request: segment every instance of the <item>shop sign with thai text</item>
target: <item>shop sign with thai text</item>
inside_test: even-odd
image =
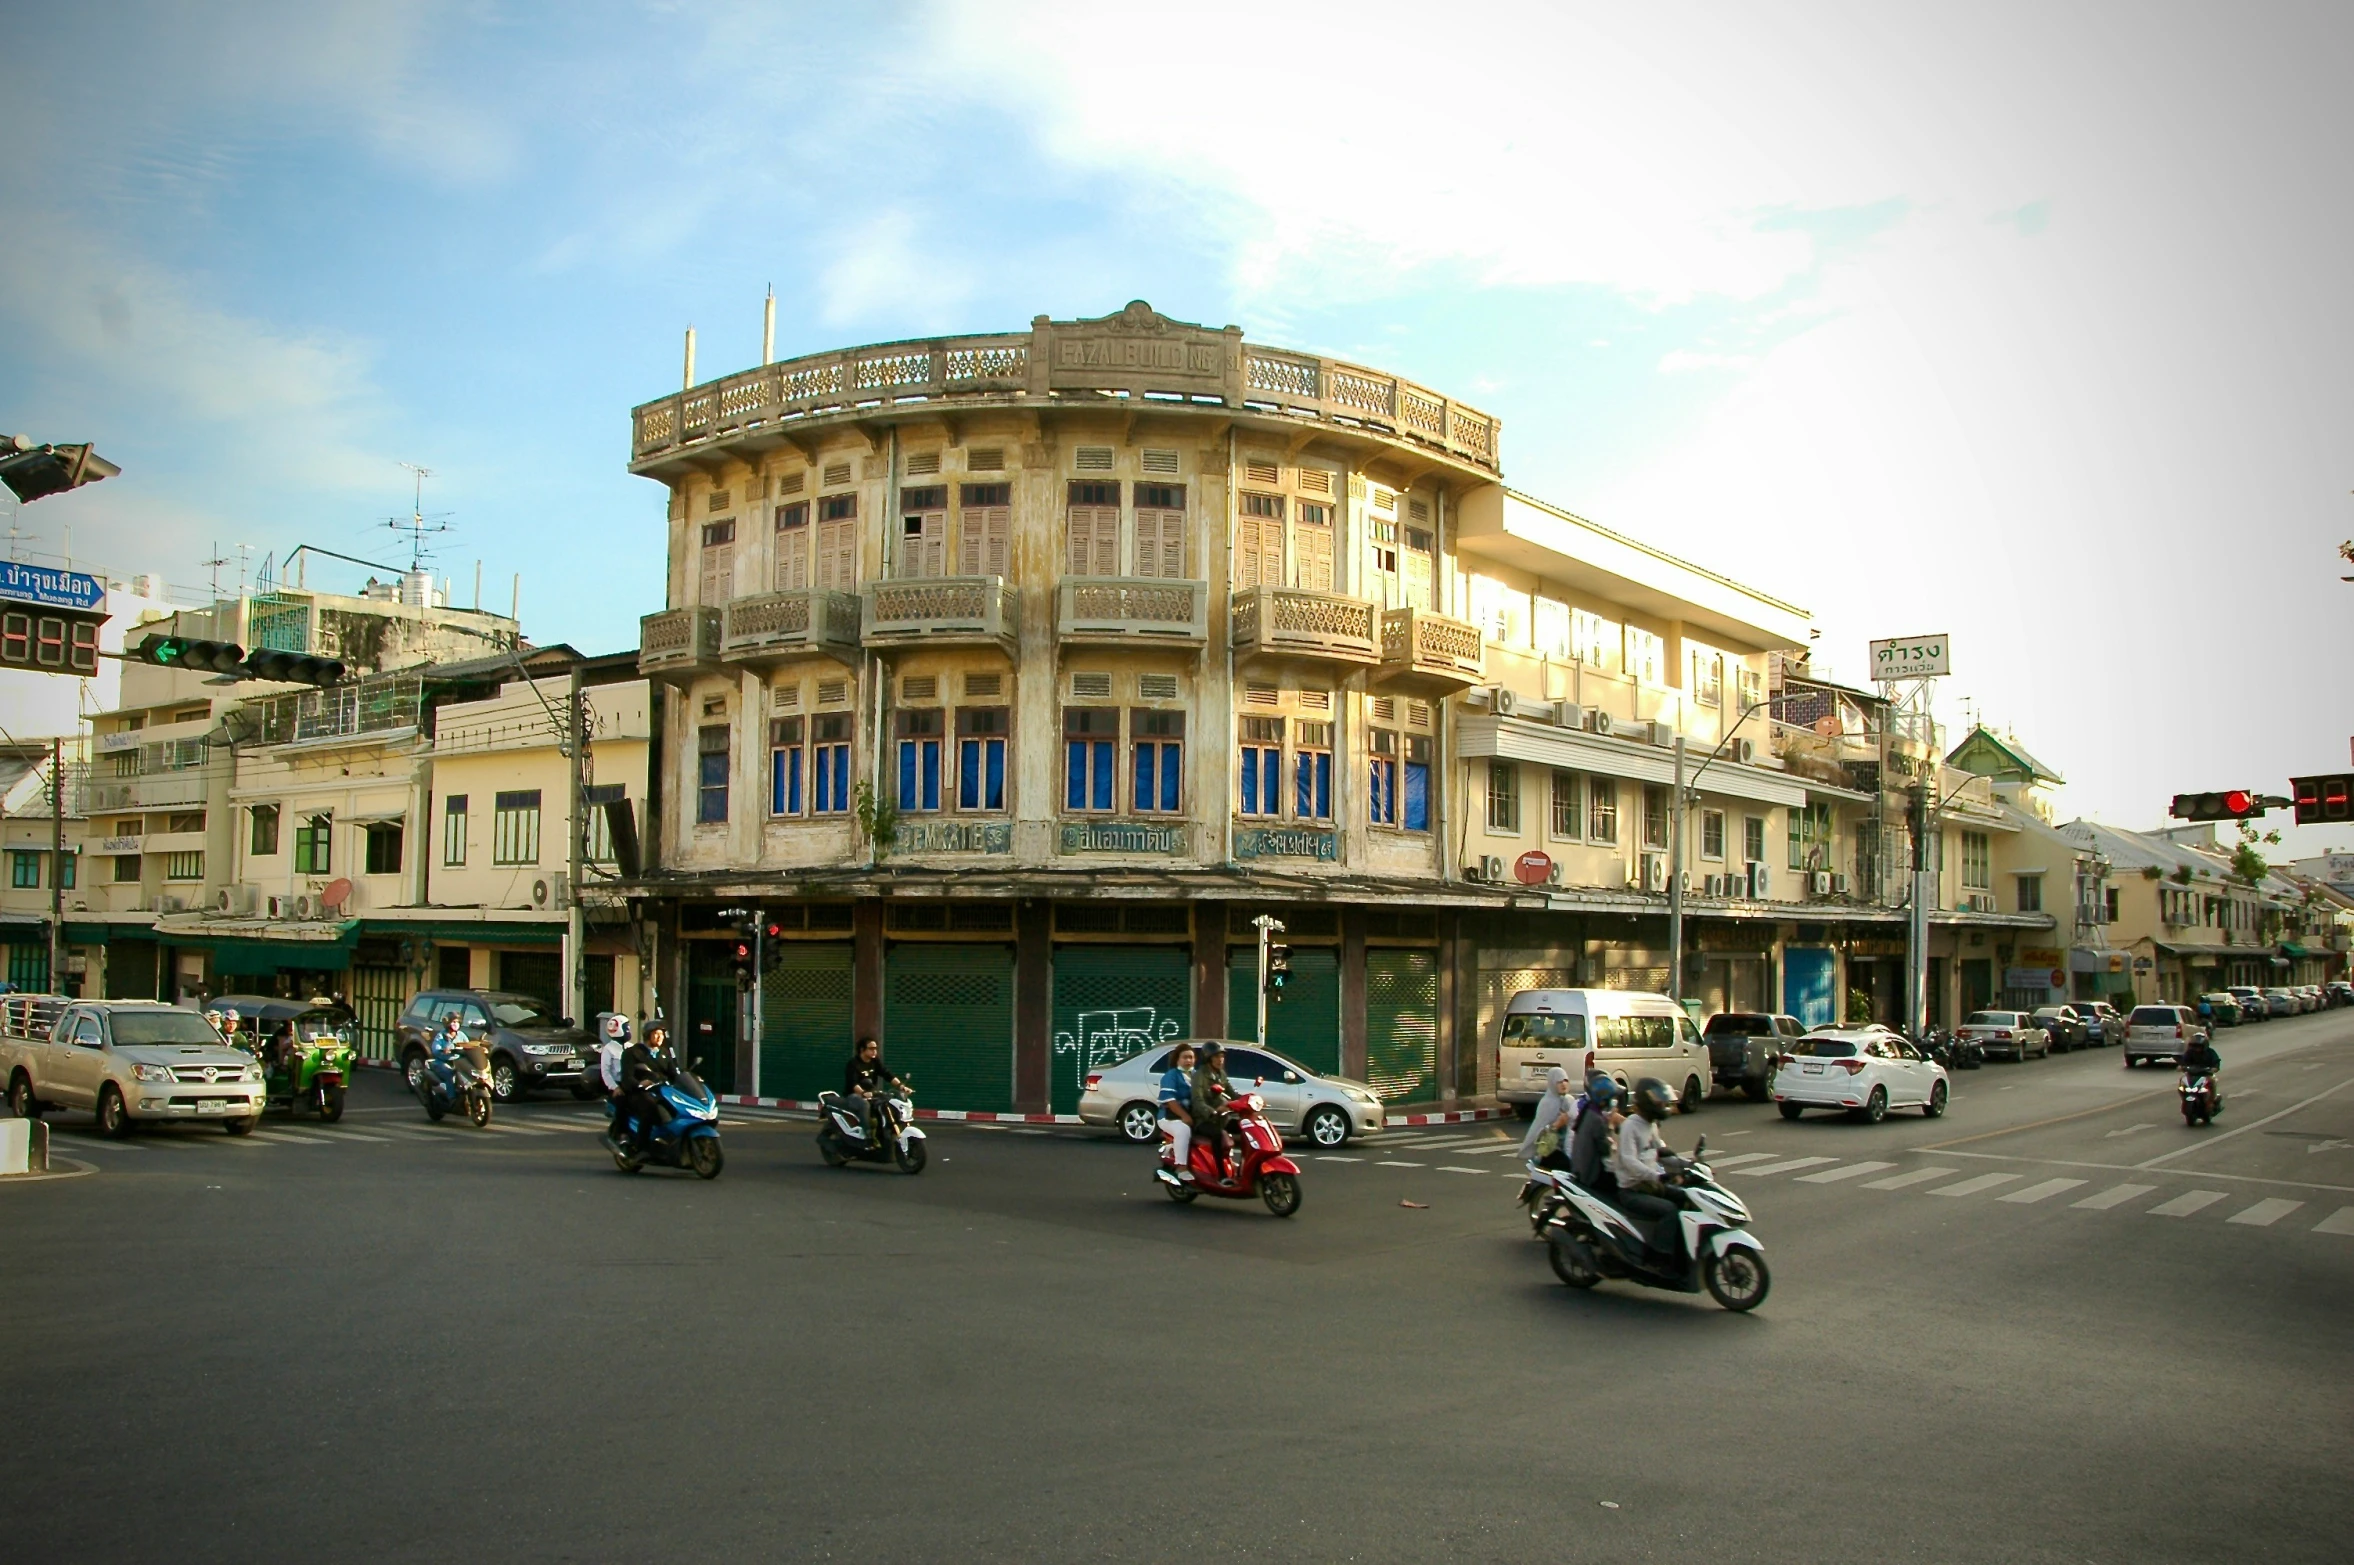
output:
[[[1337,862],[1337,834],[1330,831],[1254,827],[1238,829],[1235,836],[1235,858],[1242,859],[1277,857],[1307,858],[1323,862]]]

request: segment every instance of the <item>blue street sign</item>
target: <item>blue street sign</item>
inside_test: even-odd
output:
[[[100,581],[89,574],[12,562],[0,562],[0,597],[63,609],[94,611],[103,607],[104,589]]]

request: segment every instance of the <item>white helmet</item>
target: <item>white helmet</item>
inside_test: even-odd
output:
[[[631,1026],[627,1016],[617,1013],[606,1016],[602,1029],[605,1041],[626,1045],[632,1041]]]

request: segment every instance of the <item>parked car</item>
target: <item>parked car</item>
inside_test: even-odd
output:
[[[442,1028],[446,1016],[456,1011],[469,1037],[483,1044],[489,1053],[493,1096],[509,1103],[538,1087],[564,1085],[583,1101],[602,1093],[594,1040],[569,1018],[555,1015],[542,1001],[527,995],[505,991],[438,989],[422,991],[413,999],[396,1024],[396,1046],[404,1074],[413,1089],[425,1057],[428,1036]]]
[[[1267,1117],[1281,1131],[1299,1133],[1320,1149],[1338,1148],[1354,1136],[1378,1133],[1384,1126],[1384,1108],[1368,1083],[1316,1072],[1274,1051],[1227,1041],[1225,1072],[1237,1092],[1257,1093],[1265,1100]],[[1181,1040],[1159,1045],[1087,1074],[1077,1113],[1085,1124],[1115,1127],[1128,1142],[1142,1145],[1158,1141],[1158,1082],[1180,1046],[1204,1047],[1204,1040]]]
[[[2195,1007],[2203,1020],[2216,1027],[2235,1027],[2240,1025],[2242,1017],[2240,1004],[2236,997],[2226,990],[2199,994]]]
[[[2040,1007],[2032,1013],[2032,1021],[2043,1028],[2051,1040],[2051,1047],[2061,1052],[2068,1052],[2089,1045],[2090,1030],[2082,1017],[2072,1008],[2066,1005]]]
[[[2027,1013],[2005,1010],[1984,1010],[1970,1013],[1957,1035],[1973,1040],[1988,1058],[1998,1055],[2023,1062],[2030,1054],[2047,1055],[2050,1050],[2050,1037]]]
[[[2173,1064],[2194,1038],[2206,1038],[2210,1034],[2190,1007],[2174,1004],[2137,1005],[2130,1016],[2125,1051],[2125,1063],[2128,1069],[2145,1060]]]
[[[2319,1011],[2328,1007],[2328,999],[2319,985],[2307,984],[2298,987],[2298,992],[2306,998],[2308,1012]]]
[[[1876,1123],[1892,1108],[1917,1107],[1930,1119],[1944,1113],[1950,1089],[1945,1069],[1900,1036],[1882,1029],[1823,1029],[1792,1040],[1777,1062],[1770,1089],[1783,1119],[1796,1120],[1807,1108],[1839,1108],[1861,1122]]]
[[[1709,1050],[1712,1079],[1717,1086],[1738,1087],[1753,1100],[1762,1101],[1768,1098],[1772,1073],[1789,1040],[1803,1036],[1807,1030],[1795,1017],[1779,1013],[1727,1012],[1712,1014],[1701,1031]]]
[[[54,1026],[38,1037],[34,1026],[12,1026],[0,1043],[0,1068],[7,1072],[10,1108],[23,1119],[59,1108],[93,1113],[101,1132],[110,1137],[126,1136],[136,1123],[177,1120],[220,1123],[232,1135],[249,1134],[259,1122],[265,1099],[263,1072],[250,1056],[230,1046],[201,1014],[157,1001],[74,1001],[55,1014]]]
[[[2086,1021],[2093,1034],[2092,1043],[2105,1046],[2122,1044],[2126,1029],[2125,1017],[2110,1002],[2098,1000],[2072,1001],[2073,1007]]]
[[[2354,1003],[2354,983],[2342,980],[2334,981],[2325,987],[2332,1006],[2342,1006]]]
[[[2270,1015],[2276,1017],[2301,1015],[2304,1008],[2298,996],[2291,990],[2282,986],[2268,987],[2263,991]]]
[[[2257,987],[2234,985],[2228,990],[2239,1003],[2242,1023],[2260,1022],[2270,1018],[2270,1007],[2263,991]]]

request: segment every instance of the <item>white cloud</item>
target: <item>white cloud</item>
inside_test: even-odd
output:
[[[885,319],[920,325],[938,325],[953,319],[956,309],[971,292],[970,275],[951,258],[951,248],[923,238],[911,213],[887,207],[838,232],[831,247],[838,253],[818,278],[819,314],[828,326],[850,327]]]

